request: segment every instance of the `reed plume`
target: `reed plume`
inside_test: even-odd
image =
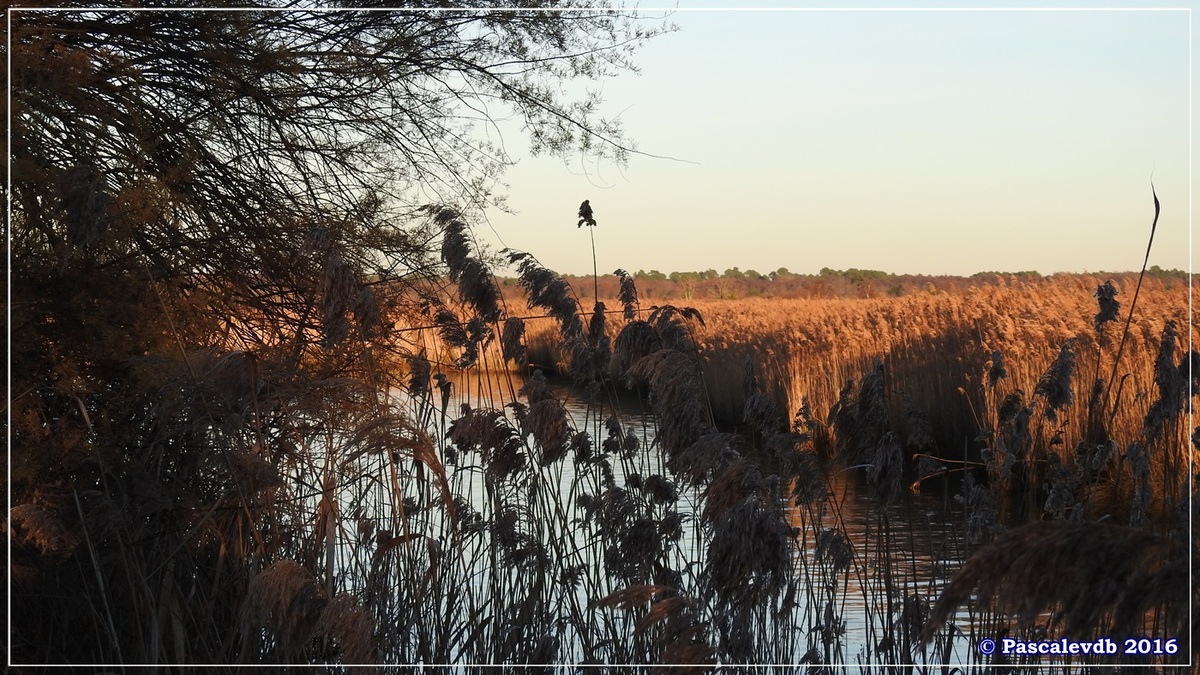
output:
[[[815,451],[803,447],[793,452],[784,462],[781,477],[792,482],[791,496],[796,506],[802,506],[816,503],[828,493],[827,481],[820,462]]]
[[[822,530],[817,536],[815,554],[815,558],[818,563],[827,565],[835,572],[848,570],[854,558],[853,546],[845,533],[838,529],[827,528]]]
[[[709,432],[711,426],[705,414],[705,395],[699,365],[694,357],[669,349],[663,349],[641,359],[629,370],[628,379],[632,385],[648,384],[660,421],[657,438],[669,458],[673,458]]]
[[[838,450],[853,461],[870,461],[872,455],[879,447],[887,428],[888,415],[884,387],[884,368],[881,361],[876,360],[872,370],[862,376],[856,394],[853,381],[848,380],[842,390],[837,403],[830,409],[829,424],[834,429]]]
[[[305,567],[293,560],[284,559],[276,562],[258,574],[251,586],[252,590],[250,605],[256,618],[272,631],[279,643],[280,656],[286,659],[293,657],[293,650],[300,648],[312,635],[329,601],[324,590]]]
[[[658,334],[650,324],[644,321],[637,320],[629,322],[622,328],[613,344],[613,349],[611,359],[611,372],[618,378],[628,378],[629,369],[641,359],[662,349],[663,343]]]
[[[654,671],[663,675],[697,675],[716,671],[717,652],[705,639],[706,626],[696,624],[681,632],[679,636],[667,645],[663,652],[660,663],[665,664]]]
[[[1039,379],[1034,390],[1034,396],[1041,395],[1045,402],[1045,416],[1052,422],[1056,422],[1058,413],[1065,407],[1071,404],[1074,399],[1074,392],[1072,384],[1072,376],[1075,367],[1076,355],[1074,350],[1075,340],[1071,338],[1063,344],[1056,359],[1045,373]]]
[[[322,343],[328,349],[347,337],[350,326],[345,314],[356,304],[359,294],[358,282],[353,271],[335,248],[331,248],[325,256],[317,292],[321,300],[323,336]]]
[[[1174,356],[1178,339],[1177,323],[1170,319],[1164,326],[1154,367],[1154,382],[1159,394],[1148,410],[1143,426],[1143,433],[1148,443],[1152,444],[1163,436],[1168,425],[1179,417],[1188,406],[1188,401],[1200,388],[1200,353],[1189,351],[1177,364]]]
[[[1097,332],[1101,332],[1107,323],[1119,320],[1120,303],[1116,298],[1119,292],[1110,279],[1103,284],[1098,286],[1094,294],[1098,304],[1098,310],[1093,319],[1094,326]]]
[[[497,480],[513,476],[522,470],[526,464],[524,445],[518,432],[507,420],[502,411],[466,408],[462,415],[451,424],[447,437],[460,451],[477,450],[482,454],[488,474]]]
[[[426,349],[421,349],[416,355],[410,355],[406,358],[409,368],[408,390],[414,396],[419,396],[430,393],[431,373],[431,365],[426,355]]]
[[[540,370],[536,370],[529,376],[518,390],[518,395],[525,396],[530,405],[536,404],[541,401],[554,399],[556,397],[551,390],[544,374]]]
[[[762,499],[767,498],[766,489],[766,480],[757,462],[741,457],[719,473],[704,490],[701,495],[704,501],[701,517],[703,522],[709,525],[714,525],[740,503],[749,498],[756,497]]]
[[[458,212],[450,208],[442,207],[436,209],[434,220],[443,230],[441,260],[446,264],[450,280],[457,285],[459,297],[464,304],[470,307],[475,314],[489,324],[497,323],[501,315],[500,301],[501,294],[489,267],[476,255],[472,255],[467,234],[469,230]]]
[[[735,434],[720,432],[711,430],[696,438],[693,443],[669,458],[667,466],[674,473],[684,478],[685,482],[693,486],[705,484],[714,477],[723,473],[727,467],[738,461],[741,456],[732,446],[738,438]]]
[[[876,497],[885,505],[889,504],[896,499],[903,478],[904,464],[903,450],[896,440],[892,432],[886,432],[876,445],[868,470],[868,480]]]
[[[51,510],[34,503],[15,505],[9,512],[11,521],[16,530],[14,538],[19,542],[32,545],[44,554],[52,556],[68,556],[76,549],[80,542],[80,537],[65,526],[60,518]]]
[[[677,488],[671,481],[661,474],[654,474],[647,477],[643,484],[643,489],[653,502],[661,504],[668,504],[673,503],[678,500],[679,494]]]
[[[987,377],[988,385],[994,389],[1000,380],[1007,378],[1008,374],[1004,364],[1004,360],[1002,352],[998,350],[993,350],[991,357]]]
[[[579,304],[572,296],[569,284],[558,274],[544,267],[530,253],[508,250],[509,262],[518,266],[519,284],[527,291],[529,308],[543,308],[559,322],[561,336],[564,342],[581,337],[583,333],[583,324],[579,315]]]
[[[962,488],[953,498],[963,506],[965,520],[964,531],[966,541],[972,545],[988,540],[1003,529],[1000,524],[998,512],[991,492],[988,487],[977,482],[972,472],[966,472]]]
[[[564,343],[563,347],[569,356],[568,372],[579,382],[598,382],[604,378],[609,368],[612,352],[611,340],[606,330],[605,306],[603,302],[596,302],[586,335],[580,336]]]
[[[375,626],[368,609],[362,606],[354,596],[348,593],[339,593],[328,602],[316,627],[316,632],[332,637],[336,642],[340,650],[342,663],[359,665],[378,663],[379,659],[375,646]]]
[[[775,400],[764,393],[756,376],[754,362],[748,354],[744,360],[744,394],[743,421],[764,437],[775,436],[789,431],[787,421]]]
[[[540,465],[544,467],[554,463],[565,457],[571,437],[566,410],[560,401],[554,398],[547,398],[530,405],[523,423],[524,433],[531,434],[542,451]]]
[[[595,459],[592,435],[584,431],[576,431],[571,437],[570,448],[575,464],[579,466],[584,466],[591,462]]]
[[[1080,640],[1097,635],[1125,636],[1139,632],[1145,613],[1165,598],[1187,586],[1168,586],[1181,580],[1174,567],[1182,552],[1171,548],[1167,539],[1143,530],[1093,523],[1068,523],[1059,521],[1034,523],[1011,530],[976,552],[941,594],[920,637],[926,644],[957,608],[976,591],[983,605],[1016,615],[1022,627],[1030,627],[1040,614],[1051,611],[1048,629]]]
[[[635,319],[639,307],[636,286],[632,277],[624,269],[618,269],[613,272],[619,279],[619,288],[618,299],[623,308],[623,316],[626,321],[631,321]]]
[[[528,367],[528,356],[524,338],[526,326],[524,321],[518,317],[509,317],[504,323],[501,335],[501,343],[502,355],[505,361],[514,363],[522,372]]]
[[[716,595],[718,606],[742,608],[754,607],[777,595],[785,589],[793,567],[792,554],[792,531],[784,514],[771,499],[753,493],[722,512],[713,522],[713,537],[708,549],[706,573],[707,588]]]
[[[656,627],[663,628],[658,640],[663,646],[659,662],[664,667],[657,668],[652,672],[673,673],[699,673],[712,671],[716,660],[716,651],[705,640],[706,626],[698,620],[698,603],[678,593],[675,586],[664,584],[635,584],[617,590],[592,603],[591,607],[615,607],[630,611],[637,611],[649,604],[648,608],[635,624],[634,636],[646,634]]]
[[[605,550],[604,559],[606,570],[625,582],[632,583],[649,580],[653,577],[656,560],[662,555],[664,540],[659,536],[657,523],[653,519],[646,517],[640,517],[624,524],[614,531],[610,529],[605,536],[611,540]]]
[[[669,304],[653,308],[648,318],[648,322],[654,329],[658,335],[664,347],[686,353],[693,353],[698,351],[698,346],[693,336],[693,331],[689,322],[694,321],[703,327],[704,319],[699,311],[690,307],[678,308]]]

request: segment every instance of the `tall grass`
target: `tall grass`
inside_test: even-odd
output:
[[[1192,401],[1195,354],[1179,355],[1180,291],[1147,283],[1121,359],[1115,356],[1107,326],[1128,280],[1106,285],[1080,277],[975,289],[963,296],[931,295],[867,301],[640,307],[633,281],[623,274],[613,313],[597,297],[589,313],[562,278],[525,253],[507,252],[526,297],[523,309],[504,297],[462,218],[451,209],[433,209],[450,283],[373,291],[369,300],[327,255],[314,348],[298,351],[288,340],[262,339],[251,352],[217,341],[162,369],[161,396],[148,410],[147,420],[173,420],[109,476],[106,490],[78,494],[52,485],[13,509],[15,641],[19,654],[56,662],[310,664],[454,664],[472,672],[497,664],[567,673],[578,663],[620,672],[629,664],[698,672],[747,664],[803,664],[817,672],[844,672],[871,665],[930,673],[944,663],[986,664],[970,640],[1002,631],[1178,635],[1196,598],[1185,597],[1189,452],[1183,414]],[[915,504],[907,488],[936,482],[958,498],[962,529],[981,549],[969,560]],[[376,314],[401,323],[387,340],[347,320]],[[552,369],[569,377],[579,405],[566,406],[541,371]],[[1111,372],[1120,373],[1109,406],[1082,395]],[[627,410],[629,391],[643,399],[649,415]],[[969,619],[960,627],[945,625],[964,604]],[[1185,653],[1153,658],[1155,663],[1186,663]],[[46,612],[40,594],[54,594],[60,608]]]
[[[608,654],[641,663],[685,654],[728,662],[803,662],[809,664],[983,662],[978,654],[938,627],[958,600],[953,586],[937,607],[938,577],[918,568],[914,530],[896,529],[892,513],[905,502],[904,486],[973,467],[983,486],[970,479],[961,486],[962,516],[977,542],[1027,518],[1127,519],[1142,529],[1150,518],[1115,508],[1133,492],[1131,469],[1123,493],[1114,472],[1092,453],[1082,458],[1065,450],[1099,438],[1086,406],[1075,395],[1080,377],[1094,379],[1114,362],[1102,323],[1087,306],[1096,294],[1103,315],[1120,283],[1087,294],[1086,280],[1071,278],[1032,288],[1021,285],[975,290],[965,298],[934,296],[859,303],[818,303],[825,313],[806,329],[819,361],[759,327],[746,330],[747,311],[733,315],[724,326],[719,312],[664,307],[606,331],[614,347],[610,372],[590,371],[604,389],[625,382],[644,389],[655,409],[658,461],[652,483],[636,468],[601,474],[596,494],[580,494],[587,514],[639,513],[626,501],[639,490],[691,496],[693,511],[669,512],[655,525],[653,500],[629,531],[600,515],[599,537],[617,537],[586,570],[625,583],[585,605],[588,610],[618,609],[631,614],[623,624],[611,616],[602,630],[631,630],[629,643],[647,649]],[[1127,346],[1125,395],[1140,403],[1117,407],[1103,429],[1106,443],[1153,433],[1178,471],[1186,448],[1163,440],[1167,426],[1176,442],[1182,430],[1178,395],[1162,425],[1148,411],[1168,409],[1138,386],[1144,376],[1160,390],[1175,386],[1182,369],[1169,318],[1157,340],[1145,333]],[[1123,608],[1122,620],[1143,616],[1139,630],[1178,631],[1182,623],[1179,603],[1167,599],[1162,587],[1181,588],[1177,567],[1145,571],[1157,584],[1139,606]],[[879,509],[852,541],[829,471],[853,463]],[[1171,522],[1165,462],[1143,499],[1156,504],[1159,535],[1148,529],[1128,530],[1165,548],[1180,532]],[[1038,629],[1008,622],[1009,605],[973,608],[968,630],[976,639],[999,630]],[[652,540],[690,516],[697,523],[672,567],[647,561],[665,550]],[[541,330],[559,337],[542,342],[546,360],[571,373],[572,348],[559,329]],[[1073,628],[1130,630],[1128,623],[1104,623],[1119,601],[1100,598],[1112,606],[1092,616],[1061,615]],[[1144,311],[1176,312],[1172,289],[1144,288]],[[648,631],[679,610],[685,633],[669,632],[656,649],[643,641]],[[810,387],[794,420],[784,411],[802,385],[780,381],[793,372],[822,371],[802,381]],[[740,434],[721,431],[717,392],[726,392]],[[960,435],[946,437],[946,411],[925,403],[949,400],[958,410]],[[946,571],[967,552],[942,548],[928,552]],[[866,643],[846,642],[847,619],[866,625]],[[1098,466],[1085,478],[1064,478],[1059,465]],[[1013,447],[1028,435],[1024,456],[1001,458],[1000,440]],[[1076,321],[1066,315],[1073,291],[1083,291]],[[1072,589],[1109,579],[1098,568]],[[1044,579],[1073,574],[1065,556],[1061,570],[1044,572]],[[1052,610],[1063,599],[1043,594],[1040,607]],[[1093,359],[1078,359],[1082,345],[1097,345]],[[1059,318],[1038,326],[1033,320],[1050,310]],[[822,401],[829,415],[813,416],[813,400]],[[741,345],[721,341],[721,335],[741,335]],[[1015,466],[1026,475],[1020,484],[1010,481]],[[977,579],[969,566],[955,583]],[[870,304],[865,316],[844,315]],[[921,631],[937,639],[931,652]],[[782,357],[794,370],[772,367]],[[1020,307],[1017,320],[1001,311]],[[1141,375],[1148,359],[1154,372]]]
[[[711,411],[714,426],[754,431],[784,410],[803,409],[795,421],[809,451],[837,465],[861,465],[866,488],[884,505],[896,499],[902,484],[917,489],[939,477],[953,475],[969,539],[983,543],[1009,527],[1033,520],[1123,523],[1170,552],[1175,565],[1186,559],[1188,479],[1193,454],[1186,414],[1197,386],[1188,380],[1197,357],[1180,349],[1179,325],[1189,325],[1185,288],[1155,279],[1063,275],[1032,282],[1018,279],[969,290],[965,295],[929,294],[879,300],[696,302],[706,322],[689,332],[702,356],[706,400],[686,409]],[[924,662],[927,657],[918,635],[930,616],[930,588],[909,573],[913,561],[895,561],[885,553],[899,546],[885,507],[854,562],[872,570],[860,579],[871,624],[879,629],[875,645],[892,663]],[[1178,634],[1186,624],[1179,607],[1156,585],[1114,623],[1115,603],[1092,623],[1093,633],[1128,630],[1129,616],[1153,617],[1141,629]],[[972,637],[987,636],[978,630],[1062,630],[1057,613],[1039,629],[1007,622],[1009,606],[999,605],[971,615]],[[1046,569],[1043,579],[1081,593],[1088,581],[1070,582],[1070,561],[1064,557],[1062,569]],[[1145,571],[1158,582],[1186,594],[1177,566],[1161,572]],[[1042,611],[1069,612],[1062,597],[1050,594],[1039,600]],[[1120,298],[1132,296],[1140,284],[1138,309],[1122,318]],[[1130,329],[1122,347],[1115,341],[1111,326],[1124,317]],[[954,652],[949,632],[936,643],[941,656]],[[838,528],[814,532],[814,540],[837,541]],[[1102,385],[1111,379],[1119,384],[1105,404]],[[767,438],[755,432],[756,456],[762,458]],[[836,642],[836,630],[810,657]],[[1099,579],[1105,572],[1094,569],[1079,579]],[[812,622],[826,630],[837,620]],[[821,604],[811,597],[806,612]]]

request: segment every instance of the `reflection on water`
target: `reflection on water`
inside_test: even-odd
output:
[[[634,393],[603,386],[592,390],[574,386],[568,381],[552,379],[546,382],[551,391],[564,404],[574,428],[591,432],[602,431],[604,422],[609,416],[615,416],[626,425],[652,437],[653,418],[649,411],[648,403]],[[526,401],[518,394],[525,380],[517,373],[465,371],[442,374],[449,385],[449,397],[445,400],[447,417],[454,419],[464,404],[476,409],[484,408],[501,409],[514,400]],[[428,405],[436,408],[442,405],[442,391],[435,388]],[[404,397],[403,392],[395,392],[395,396]]]
[[[915,640],[934,601],[969,552],[963,535],[961,508],[945,494],[927,493],[903,495],[885,508],[855,474],[846,471],[834,474],[829,483],[829,499],[813,505],[797,506],[790,510],[792,523],[801,533],[797,564],[803,568],[805,578],[835,582],[837,587],[812,596],[818,599],[807,612],[816,616],[815,625],[825,628],[824,605],[832,601],[845,633],[841,643],[856,662],[873,663],[872,650],[887,651],[899,642],[907,653],[916,648]],[[889,635],[879,628],[892,622],[900,625],[899,635]],[[964,661],[970,657],[965,644],[955,643],[954,647]]]
[[[904,494],[886,509],[860,483],[862,467],[835,474],[829,482],[827,498],[788,509],[788,520],[797,535],[793,579],[783,606],[793,608],[795,618],[787,624],[798,626],[803,634],[794,640],[793,663],[816,658],[825,663],[877,664],[881,655],[917,654],[914,641],[936,596],[966,556],[958,505],[944,494]],[[517,412],[507,403],[525,398],[516,396],[523,380],[509,373],[466,373],[447,376],[446,385],[421,400],[407,400],[397,391],[397,402],[414,411],[439,444],[452,490],[480,514],[493,517],[499,512],[494,491],[477,455],[457,453],[446,439],[452,420],[459,418],[463,408],[500,410],[517,427]],[[638,438],[643,451],[605,468],[612,483],[628,488],[657,473],[666,474],[654,443],[656,425],[646,402],[630,392],[614,392],[611,387],[588,390],[559,381],[548,384],[565,408],[574,431],[587,431],[597,447],[608,432],[605,420],[614,417]],[[697,512],[701,499],[699,489],[681,490],[674,506],[685,522],[670,567],[683,571],[677,582],[685,592],[697,593],[703,586],[698,571],[704,567],[711,532],[705,532]],[[557,486],[559,508],[573,508],[604,491],[594,462],[579,464],[570,452],[562,460],[540,470]],[[576,538],[568,552],[578,558],[597,542],[581,540],[583,528],[550,535]],[[955,643],[951,661],[970,662],[968,645]],[[576,600],[583,608],[598,600],[581,584]],[[579,523],[586,513],[560,513],[550,520]],[[495,565],[495,556],[483,556],[474,565]],[[473,577],[486,584],[491,575],[483,571]],[[603,595],[613,588],[589,591]]]

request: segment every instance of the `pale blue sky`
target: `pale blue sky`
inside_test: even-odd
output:
[[[627,167],[524,157],[508,174],[510,215],[490,212],[491,226],[508,246],[529,251],[560,273],[591,273],[588,233],[575,227],[578,202],[590,198],[599,225],[595,232],[600,271],[654,269],[662,271],[739,268],[813,273],[823,267],[880,269],[900,273],[967,274],[985,270],[1108,271],[1140,268],[1152,215],[1151,176],[1164,207],[1150,263],[1189,269],[1189,12],[1185,11],[687,11],[706,3],[685,2],[670,18],[680,30],[648,42],[637,58],[643,72],[589,84],[603,89],[608,115],[618,115],[642,151],[687,162],[633,156]],[[477,234],[499,248],[491,229],[483,225]],[[525,141],[509,137],[510,150],[520,157]]]

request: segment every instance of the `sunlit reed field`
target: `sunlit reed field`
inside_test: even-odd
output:
[[[805,405],[821,425],[821,438],[829,440],[829,411],[845,396],[853,397],[859,380],[878,364],[883,367],[886,425],[900,438],[924,437],[917,448],[948,459],[977,459],[990,442],[979,434],[996,431],[1003,401],[1030,403],[1044,375],[1058,360],[1063,391],[1046,421],[1050,453],[1065,460],[1080,443],[1136,438],[1144,428],[1150,407],[1162,393],[1164,360],[1175,359],[1199,336],[1188,313],[1188,284],[1175,279],[1147,279],[1140,290],[1139,309],[1126,334],[1121,321],[1098,322],[1098,289],[1111,289],[1117,302],[1133,295],[1138,275],[1071,275],[1034,279],[999,276],[956,292],[935,291],[872,299],[796,299],[688,300],[705,320],[693,330],[702,356],[708,404],[720,425],[734,427],[741,425],[749,365],[760,387],[782,409],[793,414]],[[533,361],[556,371],[565,368],[552,327],[542,323],[528,329]],[[1182,423],[1169,429],[1178,460],[1187,463],[1190,430]],[[1099,420],[1092,397],[1097,380],[1113,399]],[[1097,435],[1100,422],[1106,429],[1106,439]]]

